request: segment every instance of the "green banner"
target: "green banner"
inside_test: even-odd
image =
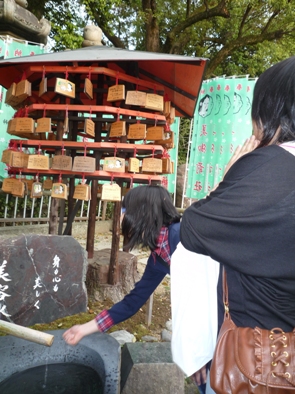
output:
[[[186,197],[196,199],[200,199],[206,196],[222,178],[225,167],[232,155],[236,147],[244,142],[252,133],[251,110],[253,91],[256,80],[245,77],[241,78],[226,78],[220,77],[213,80],[208,80],[203,82],[198,101],[194,118],[193,131],[188,171],[188,179],[186,193]]]
[[[7,36],[0,36],[0,56],[2,59],[18,57],[25,56],[32,56],[36,54],[41,54],[47,51],[43,44],[37,44],[29,42],[22,40],[15,39],[11,37]],[[9,141],[11,137],[6,131],[7,129],[8,121],[14,116],[15,110],[11,107],[5,103],[6,90],[0,85],[0,155],[2,155],[2,151],[8,147]],[[4,163],[0,162],[0,178],[2,179],[8,175],[5,170],[6,166]],[[17,137],[15,136],[12,138],[17,139]]]

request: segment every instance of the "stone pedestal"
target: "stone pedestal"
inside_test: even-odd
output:
[[[92,259],[88,259],[89,264],[86,279],[86,286],[89,295],[94,297],[98,301],[102,301],[107,298],[111,299],[115,303],[119,301],[133,289],[134,285],[139,279],[139,275],[137,271],[137,257],[130,253],[119,251],[118,259],[119,267],[119,283],[116,285],[108,285],[109,264],[110,264],[111,249],[107,248],[102,250],[94,251],[94,255]]]
[[[184,380],[185,378],[183,373],[172,360],[171,347],[171,343],[126,343],[122,349],[121,362],[121,394],[184,394]]]

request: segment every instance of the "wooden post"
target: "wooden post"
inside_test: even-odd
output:
[[[121,201],[118,201],[114,203],[113,223],[112,236],[112,242],[110,259],[109,270],[108,283],[112,285],[114,285],[118,283],[119,279],[119,264],[118,260],[120,236],[120,227],[121,205]]]
[[[0,320],[0,331],[23,339],[43,345],[50,347],[52,345],[54,338],[54,336],[47,333],[42,332],[25,327],[21,326],[15,324]]]
[[[50,214],[49,221],[49,234],[54,235],[58,234],[58,222],[59,216],[58,211],[60,202],[59,199],[53,198],[51,200]],[[63,121],[58,120],[57,125],[57,135],[56,139],[61,141],[63,136],[63,125],[64,125]],[[59,154],[61,153],[61,149],[56,149],[54,154]]]
[[[150,326],[152,319],[153,300],[153,293],[152,293],[148,301],[147,302],[146,320],[147,327],[148,326]]]
[[[88,222],[87,235],[86,249],[88,253],[88,259],[93,258],[94,254],[94,247],[95,229],[96,215],[97,205],[98,183],[98,179],[93,179],[91,183],[91,197]],[[95,127],[95,139],[94,137],[95,142],[100,142],[101,140],[102,126],[101,122],[96,122]],[[102,152],[95,151],[94,156],[96,160],[96,170],[99,170],[100,160],[102,156]],[[103,101],[103,93],[102,91],[97,94],[97,105],[101,105]],[[103,75],[98,75],[97,82],[97,86],[103,86]],[[99,117],[99,114],[96,115]]]

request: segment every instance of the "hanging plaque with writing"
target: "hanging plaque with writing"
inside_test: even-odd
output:
[[[30,169],[34,169],[45,170],[49,169],[49,157],[44,155],[40,155],[40,154],[38,155],[29,155],[28,163],[27,168]]]
[[[104,201],[121,201],[121,189],[119,185],[114,183],[112,184],[104,184],[102,185],[102,189],[101,200]]]
[[[146,105],[146,93],[141,91],[136,91],[127,91],[126,97],[125,104],[129,105],[144,106]]]
[[[54,169],[59,170],[72,171],[72,157],[64,155],[55,155],[52,159],[51,168]]]
[[[109,87],[107,97],[107,101],[111,102],[115,101],[124,100],[125,98],[125,85],[119,84],[117,85],[116,85]]]
[[[75,156],[74,159],[72,171],[75,172],[85,172],[90,173],[95,172],[96,166],[96,162],[95,158],[86,156]]]
[[[146,138],[146,125],[141,123],[137,123],[129,126],[127,138],[130,139],[132,139],[141,140]]]

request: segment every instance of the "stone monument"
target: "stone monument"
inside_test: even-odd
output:
[[[29,11],[26,8],[28,4],[27,0],[4,0],[0,2],[0,35],[12,37],[46,45],[48,36],[50,32],[51,28],[50,22],[43,18],[39,20]]]
[[[102,40],[102,31],[98,26],[92,25],[88,25],[84,28],[84,31],[83,36],[84,40],[82,43],[82,47],[95,46],[99,45],[103,45]]]

